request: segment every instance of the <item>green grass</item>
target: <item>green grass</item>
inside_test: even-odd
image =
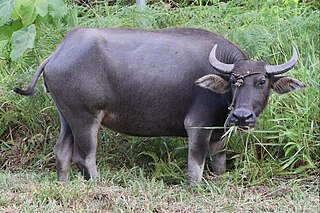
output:
[[[8,46],[2,50],[3,55],[0,61],[0,169],[0,211],[16,212],[47,211],[88,211],[95,209],[120,211],[185,211],[189,212],[210,210],[235,212],[242,211],[294,211],[319,212],[320,128],[320,76],[319,63],[320,39],[319,11],[305,4],[281,4],[278,0],[255,4],[249,1],[239,5],[236,0],[226,3],[218,3],[211,7],[183,7],[169,10],[157,5],[150,5],[144,14],[133,6],[123,7],[98,4],[88,8],[72,6],[69,19],[55,25],[41,24],[35,48],[27,51],[19,61],[13,62],[3,59],[11,52]],[[189,187],[185,185],[185,178],[187,158],[187,141],[181,138],[141,138],[124,136],[105,129],[100,132],[97,162],[102,177],[97,183],[87,182],[77,176],[77,172],[74,167],[71,174],[71,182],[66,186],[56,186],[54,160],[52,150],[59,133],[59,120],[51,98],[44,92],[40,82],[33,97],[23,97],[15,94],[12,90],[15,86],[24,86],[28,84],[35,69],[56,47],[66,33],[74,26],[99,27],[124,27],[157,29],[167,27],[197,27],[207,29],[223,35],[240,46],[251,58],[273,64],[281,63],[290,58],[292,45],[297,47],[300,58],[296,68],[287,74],[305,82],[307,89],[281,96],[272,94],[266,109],[259,119],[258,129],[250,133],[236,133],[231,131],[227,139],[226,149],[228,153],[228,173],[218,178],[211,174],[209,168],[205,169],[206,181],[198,187]],[[143,26],[139,25],[136,18],[142,16],[147,23]],[[19,172],[25,168],[27,172]]]
[[[31,171],[14,173],[6,171],[0,173],[0,212],[6,212],[319,212],[319,178],[277,179],[272,179],[272,186],[265,184],[252,187],[233,184],[227,177],[218,178],[214,181],[206,181],[202,184],[197,186],[179,185],[167,185],[163,180],[149,179],[141,168],[133,168],[125,171],[121,170],[114,171],[104,170],[97,182],[85,181],[76,175],[70,183],[66,185],[58,184],[55,180],[55,174],[50,173],[35,173]]]

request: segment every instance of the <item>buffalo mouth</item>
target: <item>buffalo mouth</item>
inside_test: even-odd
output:
[[[236,109],[232,112],[230,114],[227,120],[226,125],[229,126],[236,126],[240,128],[241,129],[246,130],[253,129],[256,125],[256,115],[251,111],[247,109],[241,108],[237,109]]]

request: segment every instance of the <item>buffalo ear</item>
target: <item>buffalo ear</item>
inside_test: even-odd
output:
[[[285,76],[275,76],[273,79],[271,86],[272,89],[276,92],[280,94],[284,94],[292,91],[302,89],[306,87],[306,85],[298,80],[294,78]]]
[[[228,91],[229,85],[228,81],[224,80],[223,78],[219,76],[214,74],[209,74],[211,75],[206,75],[196,80],[195,83],[197,85],[204,88],[209,89],[217,93],[224,93]]]

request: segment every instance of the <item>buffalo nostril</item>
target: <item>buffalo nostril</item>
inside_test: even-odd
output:
[[[253,113],[249,112],[251,113],[247,115],[246,118],[247,119],[251,118],[253,115]]]
[[[237,119],[238,118],[237,114],[233,112],[232,114],[233,118]]]

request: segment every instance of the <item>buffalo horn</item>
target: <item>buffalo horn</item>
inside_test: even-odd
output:
[[[215,44],[215,45],[212,49],[209,58],[209,60],[212,66],[218,70],[220,72],[224,74],[230,74],[234,67],[234,64],[226,64],[219,61],[216,57],[216,52],[217,44]]]
[[[298,60],[298,55],[296,50],[294,46],[292,52],[292,58],[287,62],[283,64],[277,65],[266,65],[266,67],[265,68],[267,73],[270,74],[275,75],[284,73],[288,71],[294,67]]]

